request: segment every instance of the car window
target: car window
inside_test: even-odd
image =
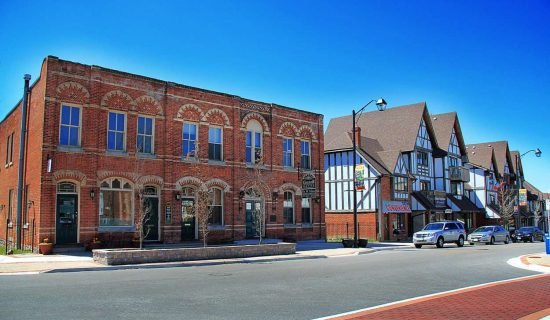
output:
[[[455,223],[447,223],[446,229],[453,230],[459,229],[458,228]]]
[[[427,225],[426,225],[423,230],[442,230],[444,225],[443,223],[431,223]]]

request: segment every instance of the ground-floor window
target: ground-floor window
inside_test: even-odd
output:
[[[210,198],[209,204],[209,208],[211,215],[208,222],[212,225],[223,225],[223,191],[217,188],[213,188],[209,194]]]
[[[123,180],[123,179],[114,178],[105,181],[101,184],[99,202],[99,226],[133,226],[132,201],[133,191],[130,183]]]
[[[294,196],[292,192],[284,192],[283,210],[284,220],[284,224],[294,224]]]
[[[311,218],[311,199],[309,198],[302,198],[302,223],[307,224],[311,224],[312,219]]]

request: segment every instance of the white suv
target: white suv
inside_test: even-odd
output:
[[[463,223],[459,221],[440,221],[427,224],[421,231],[414,233],[413,238],[413,242],[416,248],[420,248],[424,245],[435,245],[439,248],[443,247],[444,243],[456,243],[458,247],[463,247],[466,236]]]

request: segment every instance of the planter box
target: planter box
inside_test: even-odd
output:
[[[358,239],[358,247],[365,248],[367,248],[368,244],[368,239]]]
[[[281,255],[296,254],[296,244],[292,243],[279,243],[277,244],[247,245],[235,246],[202,247],[188,248],[152,249],[102,249],[93,251],[93,258],[95,262],[106,265],[140,264],[145,263],[171,262],[216,259],[222,259],[241,258],[261,256]]]
[[[352,248],[354,243],[354,240],[352,239],[342,239],[342,243],[344,248]]]

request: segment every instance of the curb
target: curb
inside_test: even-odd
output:
[[[532,264],[527,261],[527,256],[532,255],[530,254],[526,255],[523,255],[518,257],[512,258],[507,261],[507,265],[508,264],[514,267],[522,269],[541,273],[545,274],[549,274],[550,272],[550,267],[543,266],[535,264]]]

